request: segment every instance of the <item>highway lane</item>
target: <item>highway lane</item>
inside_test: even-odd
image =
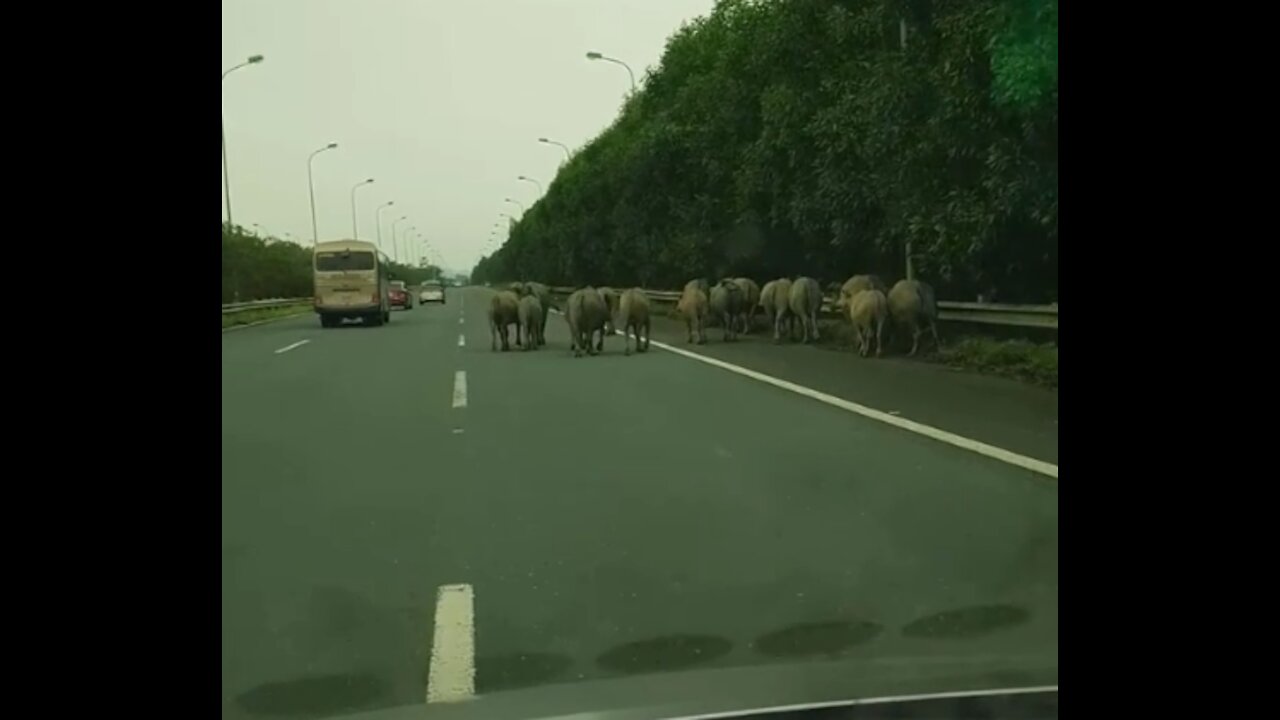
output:
[[[806,346],[798,342],[775,345],[762,313],[756,315],[754,331],[731,343],[723,342],[721,328],[708,328],[706,345],[689,345],[683,321],[667,315],[671,306],[658,303],[652,327],[652,339],[765,373],[886,412],[893,411],[916,421],[1056,465],[1058,458],[1058,392],[1019,381],[957,370],[935,363],[903,356],[904,348],[894,347],[884,357],[863,359],[851,352],[826,344]],[[943,324],[943,343],[954,329]]]
[[[291,319],[223,335],[222,436],[222,585],[224,717],[257,717],[300,708],[318,717],[338,705],[380,697],[421,698],[429,631],[429,605],[441,580],[433,575],[424,529],[443,508],[431,500],[431,483],[465,469],[451,461],[448,413],[458,331],[456,304],[393,312],[392,324],[376,329],[355,325],[323,331],[315,317]],[[305,339],[311,342],[280,355],[274,351]]]
[[[621,338],[609,338],[604,357],[570,358],[563,318],[551,317],[546,349],[491,354],[483,313],[484,290],[453,292],[450,305],[397,313],[390,327],[329,330],[295,319],[223,336],[223,716],[295,713],[315,718],[350,707],[383,707],[422,701],[434,639],[433,613],[437,587],[465,582],[474,594],[476,690],[482,694],[545,682],[575,682],[654,669],[803,661],[833,657],[913,658],[1057,653],[1057,488],[1052,480],[661,350],[623,358]],[[466,407],[455,407],[457,372],[466,372]],[[277,356],[275,350],[303,340],[311,341]]]
[[[828,345],[805,346],[798,342],[780,347],[772,345],[772,330],[763,329],[763,316],[756,317],[756,330],[732,343],[723,343],[720,328],[708,329],[708,342],[701,346],[687,346],[683,322],[665,317],[655,318],[653,338],[738,364],[878,409],[897,412],[916,421],[1054,464],[1058,462],[1058,392],[1016,380],[963,371],[920,359],[906,358],[902,347],[894,347],[884,357],[863,359],[854,353]],[[944,324],[943,343],[954,330]]]

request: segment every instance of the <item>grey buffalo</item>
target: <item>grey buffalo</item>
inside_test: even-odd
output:
[[[569,326],[571,338],[571,349],[576,357],[580,357],[584,351],[592,356],[603,349],[604,331],[605,324],[608,320],[608,312],[604,299],[595,288],[589,286],[575,291],[570,295],[566,304],[566,318]],[[600,336],[599,342],[593,347],[594,336],[598,332]]]
[[[817,321],[817,315],[821,307],[823,300],[819,284],[815,279],[808,277],[799,277],[792,284],[789,290],[788,303],[790,312],[800,319],[804,331],[803,342],[807,343],[816,341],[820,339]]]

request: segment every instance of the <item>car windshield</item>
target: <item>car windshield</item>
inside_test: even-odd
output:
[[[562,696],[564,714],[584,716],[646,701],[623,691],[628,682],[652,688],[649,717],[668,691],[712,704],[720,679],[785,703],[1056,684],[1058,645],[1058,0],[629,0],[336,2],[221,0],[223,164],[221,447],[221,717],[323,718],[417,704],[491,709],[500,720]]]

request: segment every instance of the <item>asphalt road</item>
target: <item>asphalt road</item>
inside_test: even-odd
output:
[[[487,290],[451,291],[449,304],[395,312],[388,327],[322,329],[311,315],[224,334],[222,364],[222,713],[225,718],[314,717],[425,701],[429,677],[474,667],[474,691],[482,696],[526,685],[578,682],[668,669],[869,658],[911,666],[936,658],[995,658],[1052,653],[1057,649],[1057,480],[663,350],[623,357],[621,337],[608,339],[604,356],[572,359],[563,317],[550,317],[547,348],[493,354],[483,311]],[[698,349],[776,365],[798,384],[808,366],[813,388],[960,433],[966,422],[977,439],[996,444],[1019,417],[990,420],[1000,406],[950,407],[966,390],[928,400],[912,371],[807,347],[714,346]],[[1056,429],[1050,454],[1044,433],[1012,449],[1056,462]],[[443,586],[464,586],[467,601],[436,605]],[[960,388],[972,380],[947,374]]]

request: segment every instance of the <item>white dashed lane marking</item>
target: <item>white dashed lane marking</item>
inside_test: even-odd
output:
[[[281,354],[292,350],[302,346],[311,342],[310,340],[302,340],[273,351],[276,354]]]
[[[434,620],[434,635],[431,650],[426,697],[427,703],[453,702],[467,700],[475,696],[474,609],[474,591],[470,584],[442,585],[438,589]]]
[[[467,404],[467,383],[465,371],[456,371],[452,400],[452,408],[465,408]]]

